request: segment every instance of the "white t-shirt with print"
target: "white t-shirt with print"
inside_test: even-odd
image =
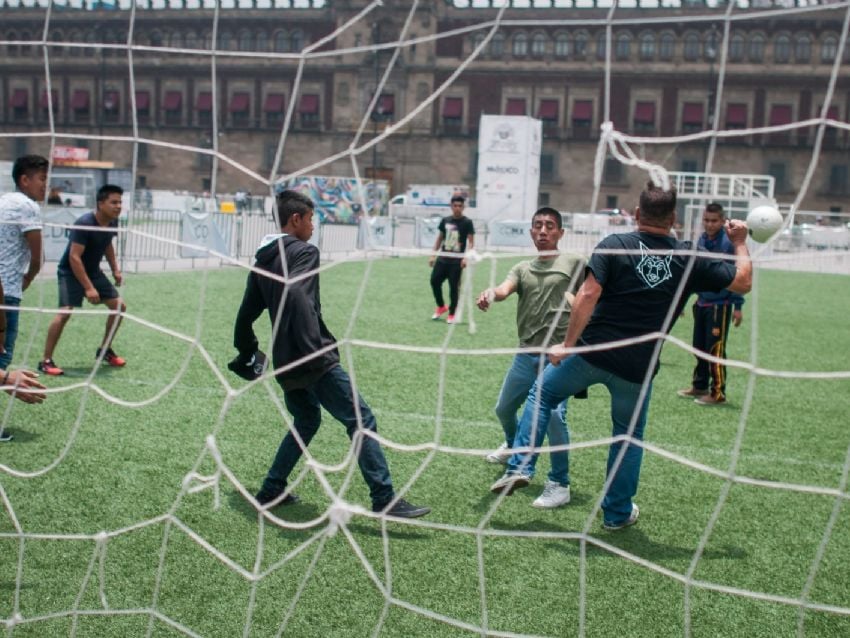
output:
[[[5,295],[21,299],[23,276],[29,267],[31,256],[29,246],[23,234],[31,231],[42,229],[40,209],[37,203],[19,191],[0,196],[0,277]]]

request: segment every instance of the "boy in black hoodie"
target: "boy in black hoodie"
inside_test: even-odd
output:
[[[240,353],[236,360],[246,366],[254,366],[258,352],[258,343],[252,325],[264,310],[268,310],[273,332],[272,358],[277,380],[283,389],[286,406],[293,417],[292,427],[283,439],[263,485],[255,499],[263,506],[295,503],[298,497],[286,490],[288,476],[319,428],[322,406],[346,427],[347,434],[359,447],[358,464],[370,491],[373,511],[404,518],[415,518],[430,513],[430,508],[413,505],[395,496],[386,460],[378,442],[363,432],[353,439],[361,429],[376,433],[376,421],[369,407],[353,387],[348,375],[339,364],[339,355],[335,340],[322,319],[318,271],[320,260],[318,248],[308,243],[313,231],[313,202],[301,193],[285,190],[278,194],[276,204],[281,233],[266,236],[256,254],[255,268],[270,273],[266,275],[251,271],[234,328],[234,345]]]

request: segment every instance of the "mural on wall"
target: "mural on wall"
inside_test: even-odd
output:
[[[322,224],[356,224],[364,216],[386,215],[389,196],[388,182],[384,180],[361,180],[362,188],[362,198],[356,178],[345,177],[302,176],[287,180],[284,184],[279,185],[279,190],[288,189],[301,193],[313,200],[316,212]],[[365,200],[366,210],[362,209]]]

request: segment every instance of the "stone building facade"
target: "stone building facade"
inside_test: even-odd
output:
[[[140,0],[135,11],[99,5],[52,7],[44,44],[46,6],[17,6],[8,0],[0,8],[0,133],[0,157],[7,160],[25,152],[48,152],[53,130],[56,145],[87,145],[92,158],[131,168],[135,153],[138,181],[150,188],[203,191],[265,190],[255,176],[270,177],[279,148],[282,152],[277,175],[308,168],[312,174],[352,175],[352,156],[360,173],[390,179],[397,193],[410,183],[475,183],[478,122],[482,114],[527,114],[543,120],[540,201],[567,211],[588,210],[601,123],[608,118],[619,131],[649,139],[631,146],[637,154],[677,171],[703,171],[710,156],[714,172],[775,175],[779,201],[793,201],[812,162],[816,125],[778,133],[719,138],[711,155],[707,139],[653,145],[652,139],[716,129],[722,131],[785,124],[825,115],[835,121],[850,122],[850,49],[839,51],[844,14],[825,5],[794,13],[753,8],[735,10],[724,52],[724,7],[712,9],[696,2],[673,8],[619,9],[607,35],[608,8],[512,8],[505,11],[437,0],[421,4],[412,16],[410,2],[389,0],[355,21],[368,3],[363,0],[315,0],[299,8],[190,8],[152,8]],[[814,210],[850,211],[850,164],[847,129],[826,127],[813,177],[802,206]],[[602,173],[599,207],[633,206],[646,174],[609,158]],[[346,150],[359,148],[418,108],[420,112],[379,143],[351,156]],[[244,170],[182,147],[212,149],[244,166]],[[832,101],[823,109],[832,71],[839,66]],[[369,113],[380,79],[384,85]],[[134,134],[147,143],[132,144]]]

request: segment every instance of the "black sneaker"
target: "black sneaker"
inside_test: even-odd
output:
[[[262,507],[276,500],[281,496],[282,492],[269,492],[262,490],[255,497],[258,502]],[[289,493],[278,502],[275,505],[275,507],[279,506],[292,505],[298,503],[300,500],[298,496],[293,493]]]
[[[398,499],[392,506],[387,509],[387,504],[379,505],[373,505],[373,512],[381,512],[389,516],[400,518],[418,518],[426,515],[431,512],[431,508],[423,506],[416,506],[402,499]]]
[[[14,437],[4,429],[0,428],[0,442],[6,442],[11,441]]]

